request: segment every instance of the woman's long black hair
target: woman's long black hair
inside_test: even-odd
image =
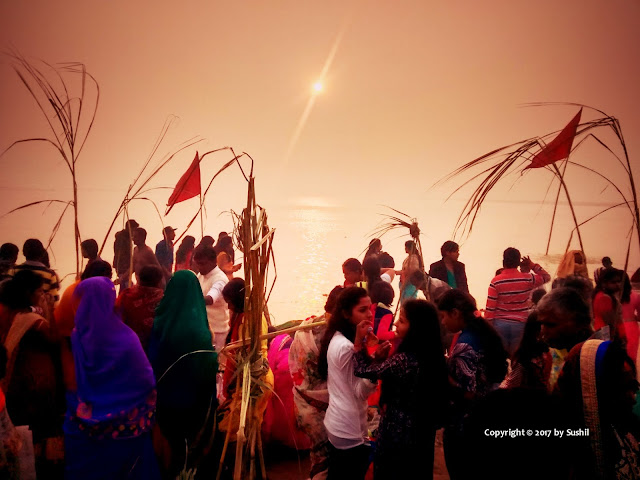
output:
[[[376,255],[376,250],[382,248],[381,240],[378,238],[373,238],[370,242],[368,246],[367,250],[365,254],[364,259],[368,258],[371,255]]]
[[[501,382],[507,374],[507,359],[508,355],[505,349],[501,338],[494,328],[483,318],[477,314],[477,308],[475,300],[472,296],[458,289],[451,289],[443,294],[438,303],[438,309],[441,311],[450,312],[456,309],[461,313],[465,326],[464,328],[474,335],[479,339],[480,347],[483,351],[484,358],[486,363],[488,381],[492,383]]]
[[[186,261],[187,255],[189,251],[193,251],[195,247],[195,237],[188,235],[183,238],[181,243],[176,252],[176,263],[182,263]]]
[[[329,344],[335,333],[339,332],[352,342],[355,340],[355,327],[351,322],[349,318],[352,311],[362,298],[367,297],[367,291],[360,287],[348,287],[343,290],[338,297],[336,303],[335,308],[327,326],[325,333],[322,339],[320,351],[318,359],[318,370],[321,378],[326,379],[328,371],[327,355]]]
[[[549,347],[540,337],[541,325],[538,321],[538,315],[537,311],[533,311],[529,315],[525,325],[523,335],[519,345],[513,355],[512,362],[520,364],[524,371],[525,379],[535,374],[535,367],[532,363],[533,359],[540,356],[549,351]]]
[[[442,420],[448,400],[448,376],[443,346],[441,340],[438,313],[436,307],[431,303],[425,300],[412,299],[405,302],[402,307],[406,318],[409,323],[409,329],[393,355],[404,353],[416,357],[419,367],[417,394],[426,403],[421,410],[427,418],[438,419]],[[386,397],[383,381],[381,403],[385,403]]]
[[[372,256],[365,258],[362,265],[363,269],[364,278],[367,283],[367,290],[370,291],[373,285],[378,282],[382,281],[381,276],[381,268],[378,260],[376,256]]]
[[[618,301],[614,295],[610,295],[604,291],[603,284],[612,280],[616,278],[620,278],[623,283],[624,279],[623,271],[613,267],[609,267],[603,269],[600,274],[595,288],[592,294],[592,301],[600,291],[609,296],[612,300],[613,305],[614,309],[617,308]]]
[[[222,294],[225,301],[233,306],[233,311],[230,316],[230,328],[226,339],[226,343],[230,343],[233,332],[244,313],[245,287],[245,282],[243,278],[236,277],[229,281],[224,287],[222,291]]]

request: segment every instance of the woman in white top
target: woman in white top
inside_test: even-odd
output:
[[[376,389],[376,384],[354,376],[354,343],[357,325],[372,319],[371,302],[365,289],[358,287],[349,287],[344,290],[337,299],[335,310],[329,322],[321,347],[318,363],[320,375],[326,377],[329,396],[329,404],[324,421],[331,447],[329,458],[328,480],[345,479],[355,480],[364,479],[369,464],[370,448],[367,439],[367,398]],[[365,328],[370,324],[366,322]]]

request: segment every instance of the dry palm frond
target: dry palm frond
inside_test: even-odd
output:
[[[40,68],[16,51],[7,54],[17,75],[36,103],[40,111],[47,122],[52,135],[51,137],[33,137],[15,141],[4,150],[0,156],[17,145],[34,142],[44,142],[54,147],[63,159],[71,175],[73,200],[69,204],[73,206],[76,259],[76,274],[80,273],[80,244],[81,240],[78,219],[78,199],[77,162],[94,123],[100,96],[100,91],[98,83],[93,76],[88,73],[82,63],[65,63],[55,67],[43,61]],[[80,90],[71,94],[72,89],[66,78],[71,75],[80,77]],[[57,232],[62,218],[60,218],[55,227],[50,239],[50,243]],[[92,98],[88,97],[88,88],[92,90]]]
[[[382,225],[376,230],[373,233],[374,236],[381,236],[390,231],[397,228],[408,228],[411,237],[416,238],[420,235],[420,231],[417,224],[417,220],[404,213],[397,210],[391,207],[385,206],[404,218],[388,214],[380,214],[389,220],[389,222]]]
[[[468,171],[484,163],[491,162],[495,155],[517,145],[516,149],[507,153],[504,159],[485,168],[458,187],[449,195],[448,199],[464,187],[478,179],[482,179],[479,185],[467,201],[455,227],[454,236],[460,228],[465,233],[470,234],[477,217],[484,201],[492,189],[504,176],[515,171],[520,172],[525,163],[529,158],[529,150],[538,145],[538,139],[531,139],[496,149],[460,167],[436,184],[449,180]]]
[[[479,167],[484,169],[467,180],[450,194],[449,198],[466,186],[480,179],[480,183],[471,194],[458,218],[454,230],[454,236],[458,233],[469,235],[478,216],[484,201],[494,187],[509,175],[517,174],[517,181],[523,176],[533,157],[545,148],[545,141],[557,135],[559,130],[540,137],[533,137],[495,149],[463,165],[439,181],[436,185],[452,179]],[[565,179],[567,165],[577,166],[593,173],[611,185],[622,198],[622,202],[615,206],[627,206],[633,218],[633,225],[637,231],[640,224],[640,217],[634,181],[627,151],[619,121],[601,111],[588,106],[572,103],[535,103],[530,106],[555,105],[570,105],[590,109],[602,114],[602,118],[581,123],[577,127],[574,139],[580,139],[572,149],[573,152],[587,140],[593,140],[616,158],[629,178],[631,194],[631,199],[612,181],[605,175],[593,169],[566,159],[557,161],[543,168],[553,173],[554,177],[551,181],[558,180],[559,184],[555,202],[550,234],[553,228],[560,190],[564,190],[575,225],[574,230],[578,236],[582,250],[584,251],[580,234],[580,226],[598,216],[598,214],[583,222],[578,221]],[[623,149],[624,161],[601,139],[594,132],[604,127],[613,130]],[[607,211],[612,207],[607,207],[601,213]]]
[[[603,141],[597,136],[591,132],[583,137],[573,150],[577,149],[586,139],[593,139],[617,160],[629,178],[629,185],[632,196],[632,201],[628,201],[625,196],[616,185],[605,176],[596,171],[580,165],[582,167],[598,175],[605,180],[616,189],[630,209],[636,230],[640,227],[640,212],[638,204],[636,188],[626,145],[619,120],[607,114],[601,110],[574,103],[533,103],[529,106],[565,105],[585,107],[590,108],[604,117],[588,123],[589,126],[580,133],[600,127],[608,128],[612,130],[619,142],[623,150],[624,160],[614,153],[614,151]],[[568,162],[575,166],[574,162]]]
[[[387,233],[394,230],[408,230],[408,234],[414,242],[415,248],[418,255],[420,270],[424,271],[424,258],[421,245],[420,236],[420,229],[416,218],[410,217],[409,215],[387,206],[391,210],[401,216],[386,214],[380,214],[389,221],[384,223],[373,232],[373,236],[382,237]],[[400,297],[401,299],[409,283],[405,281],[401,287]],[[398,301],[394,315],[396,314],[400,305],[400,301]]]
[[[72,205],[73,201],[66,201],[55,199],[46,199],[44,200],[35,201],[24,205],[14,208],[0,216],[2,218],[10,214],[23,209],[40,204],[47,203],[50,205],[54,203],[61,203],[67,205],[67,206]]]
[[[381,237],[393,230],[399,230],[407,229],[409,235],[415,243],[421,263],[420,268],[424,268],[423,263],[423,257],[420,239],[420,229],[416,218],[410,217],[409,215],[387,206],[391,210],[400,216],[398,216],[387,214],[380,214],[388,220],[373,231],[372,236]]]

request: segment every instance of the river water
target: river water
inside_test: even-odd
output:
[[[271,200],[267,197],[263,203],[269,215],[269,226],[276,229],[273,243],[277,276],[269,301],[269,308],[274,325],[322,313],[327,294],[334,286],[343,283],[341,263],[350,256],[362,259],[365,249],[376,230],[390,220],[384,215],[395,214],[390,208],[376,204],[365,204],[333,197],[288,198],[284,200],[276,196]],[[503,249],[512,246],[542,265],[553,276],[566,246],[573,223],[565,206],[559,209],[550,254],[544,256],[553,206],[532,202],[493,201],[486,203],[470,236],[456,238],[460,246],[460,261],[465,263],[471,294],[477,299],[479,308],[484,308],[488,284],[501,264]],[[413,200],[408,194],[399,192],[387,203],[394,206],[399,204],[418,221],[426,266],[440,259],[439,248],[444,241],[451,239],[455,221],[463,206],[461,201],[427,203]],[[608,254],[617,268],[624,266],[628,242],[626,235],[630,226],[629,213],[623,211],[602,217],[582,228],[582,232],[590,273],[599,266],[601,257]],[[51,221],[44,222],[41,231],[27,222],[47,218],[48,212],[39,217],[32,212],[2,219],[3,241],[11,241],[21,246],[26,237],[35,236],[47,241]],[[67,219],[54,244],[52,265],[64,278],[63,287],[70,283],[74,269],[73,247]],[[398,228],[382,236],[383,249],[392,255],[399,270],[404,257],[404,243],[409,237],[407,228]],[[149,234],[147,243],[153,247],[160,240],[157,214],[145,214],[139,210],[134,218],[148,229]],[[217,237],[219,231],[233,229],[230,213],[209,216],[205,223],[205,233]],[[100,241],[106,230],[104,215],[96,215],[96,224],[85,218],[82,223],[84,238],[93,237]],[[628,270],[630,274],[640,265],[637,244],[634,242]],[[113,258],[113,237],[116,227],[108,237],[102,257],[109,261]],[[579,211],[581,218],[587,218],[603,208],[597,205],[585,205]],[[10,229],[11,221],[30,226],[22,231]],[[200,229],[198,223],[188,232],[198,238]],[[186,222],[171,222],[180,229]],[[275,276],[272,268],[269,278],[270,285]],[[579,248],[575,239],[570,248]],[[236,261],[241,261],[242,255],[238,252]],[[397,279],[393,283],[397,293]]]

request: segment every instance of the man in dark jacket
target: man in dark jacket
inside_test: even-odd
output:
[[[465,268],[465,265],[457,260],[459,256],[459,246],[456,242],[450,241],[446,241],[441,248],[442,260],[436,262],[430,265],[429,274],[432,277],[443,281],[453,288],[459,289],[469,293]]]

